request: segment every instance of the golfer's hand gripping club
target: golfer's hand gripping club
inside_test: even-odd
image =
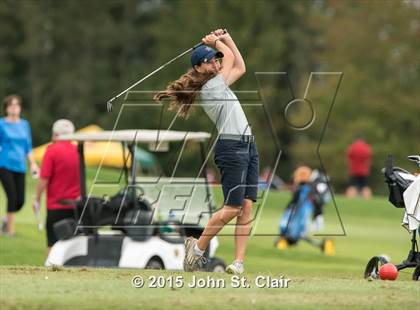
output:
[[[189,49],[180,54],[174,58],[170,60],[141,79],[132,85],[128,88],[107,101],[107,111],[111,113],[113,106],[113,102],[120,97],[125,94],[136,86],[155,74],[179,58],[190,52],[200,46],[205,44],[202,42],[200,42]],[[227,29],[224,29],[222,34],[227,33]]]

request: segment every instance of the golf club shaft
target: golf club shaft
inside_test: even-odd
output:
[[[38,231],[42,231],[43,229],[43,225],[42,220],[39,213],[37,213],[36,216],[37,223],[38,229]]]
[[[112,102],[114,101],[121,96],[129,91],[133,88],[153,75],[161,70],[165,67],[181,57],[190,52],[196,48],[204,44],[203,42],[197,44],[191,48],[185,51],[174,58],[170,60],[141,79],[122,92],[115,96],[107,102],[107,108],[109,112],[112,108]]]
[[[39,203],[36,203],[33,209],[38,226],[38,230],[41,231],[43,228],[43,226],[40,211],[40,207]]]
[[[170,60],[141,79],[126,89],[115,96],[107,102],[107,110],[110,111],[112,110],[112,103],[121,96],[129,91],[136,86],[164,68],[165,67],[181,57],[195,49],[200,46],[205,44],[202,42],[200,42],[189,49],[180,54],[174,58]],[[228,32],[226,31],[228,30],[224,29],[224,33]]]

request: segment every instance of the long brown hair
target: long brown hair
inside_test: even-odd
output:
[[[4,116],[7,116],[7,108],[12,104],[13,100],[17,100],[19,106],[22,108],[22,98],[18,95],[8,95],[10,96],[6,96],[3,100],[2,113],[3,111]]]
[[[180,108],[180,115],[185,118],[187,117],[192,104],[193,104],[198,92],[207,81],[214,77],[217,73],[212,72],[204,73],[199,72],[194,69],[190,69],[178,79],[172,82],[170,82],[165,90],[157,93],[153,99],[156,101],[160,101],[165,98],[170,98],[170,104],[169,109]]]

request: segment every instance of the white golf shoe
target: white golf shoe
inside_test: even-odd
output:
[[[202,268],[205,263],[207,262],[206,258],[201,255],[197,255],[194,251],[194,247],[196,244],[198,240],[192,237],[190,237],[186,239],[185,244],[185,253],[184,260],[183,264],[184,270],[189,272],[196,271]]]
[[[234,262],[226,267],[226,272],[229,274],[233,274],[238,275],[244,273],[244,266],[242,262],[238,261],[234,261]]]

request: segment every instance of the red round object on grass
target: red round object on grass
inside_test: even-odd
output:
[[[398,275],[398,271],[394,264],[388,263],[387,263],[380,267],[379,271],[379,275],[382,280],[392,280],[392,281],[396,279]]]

